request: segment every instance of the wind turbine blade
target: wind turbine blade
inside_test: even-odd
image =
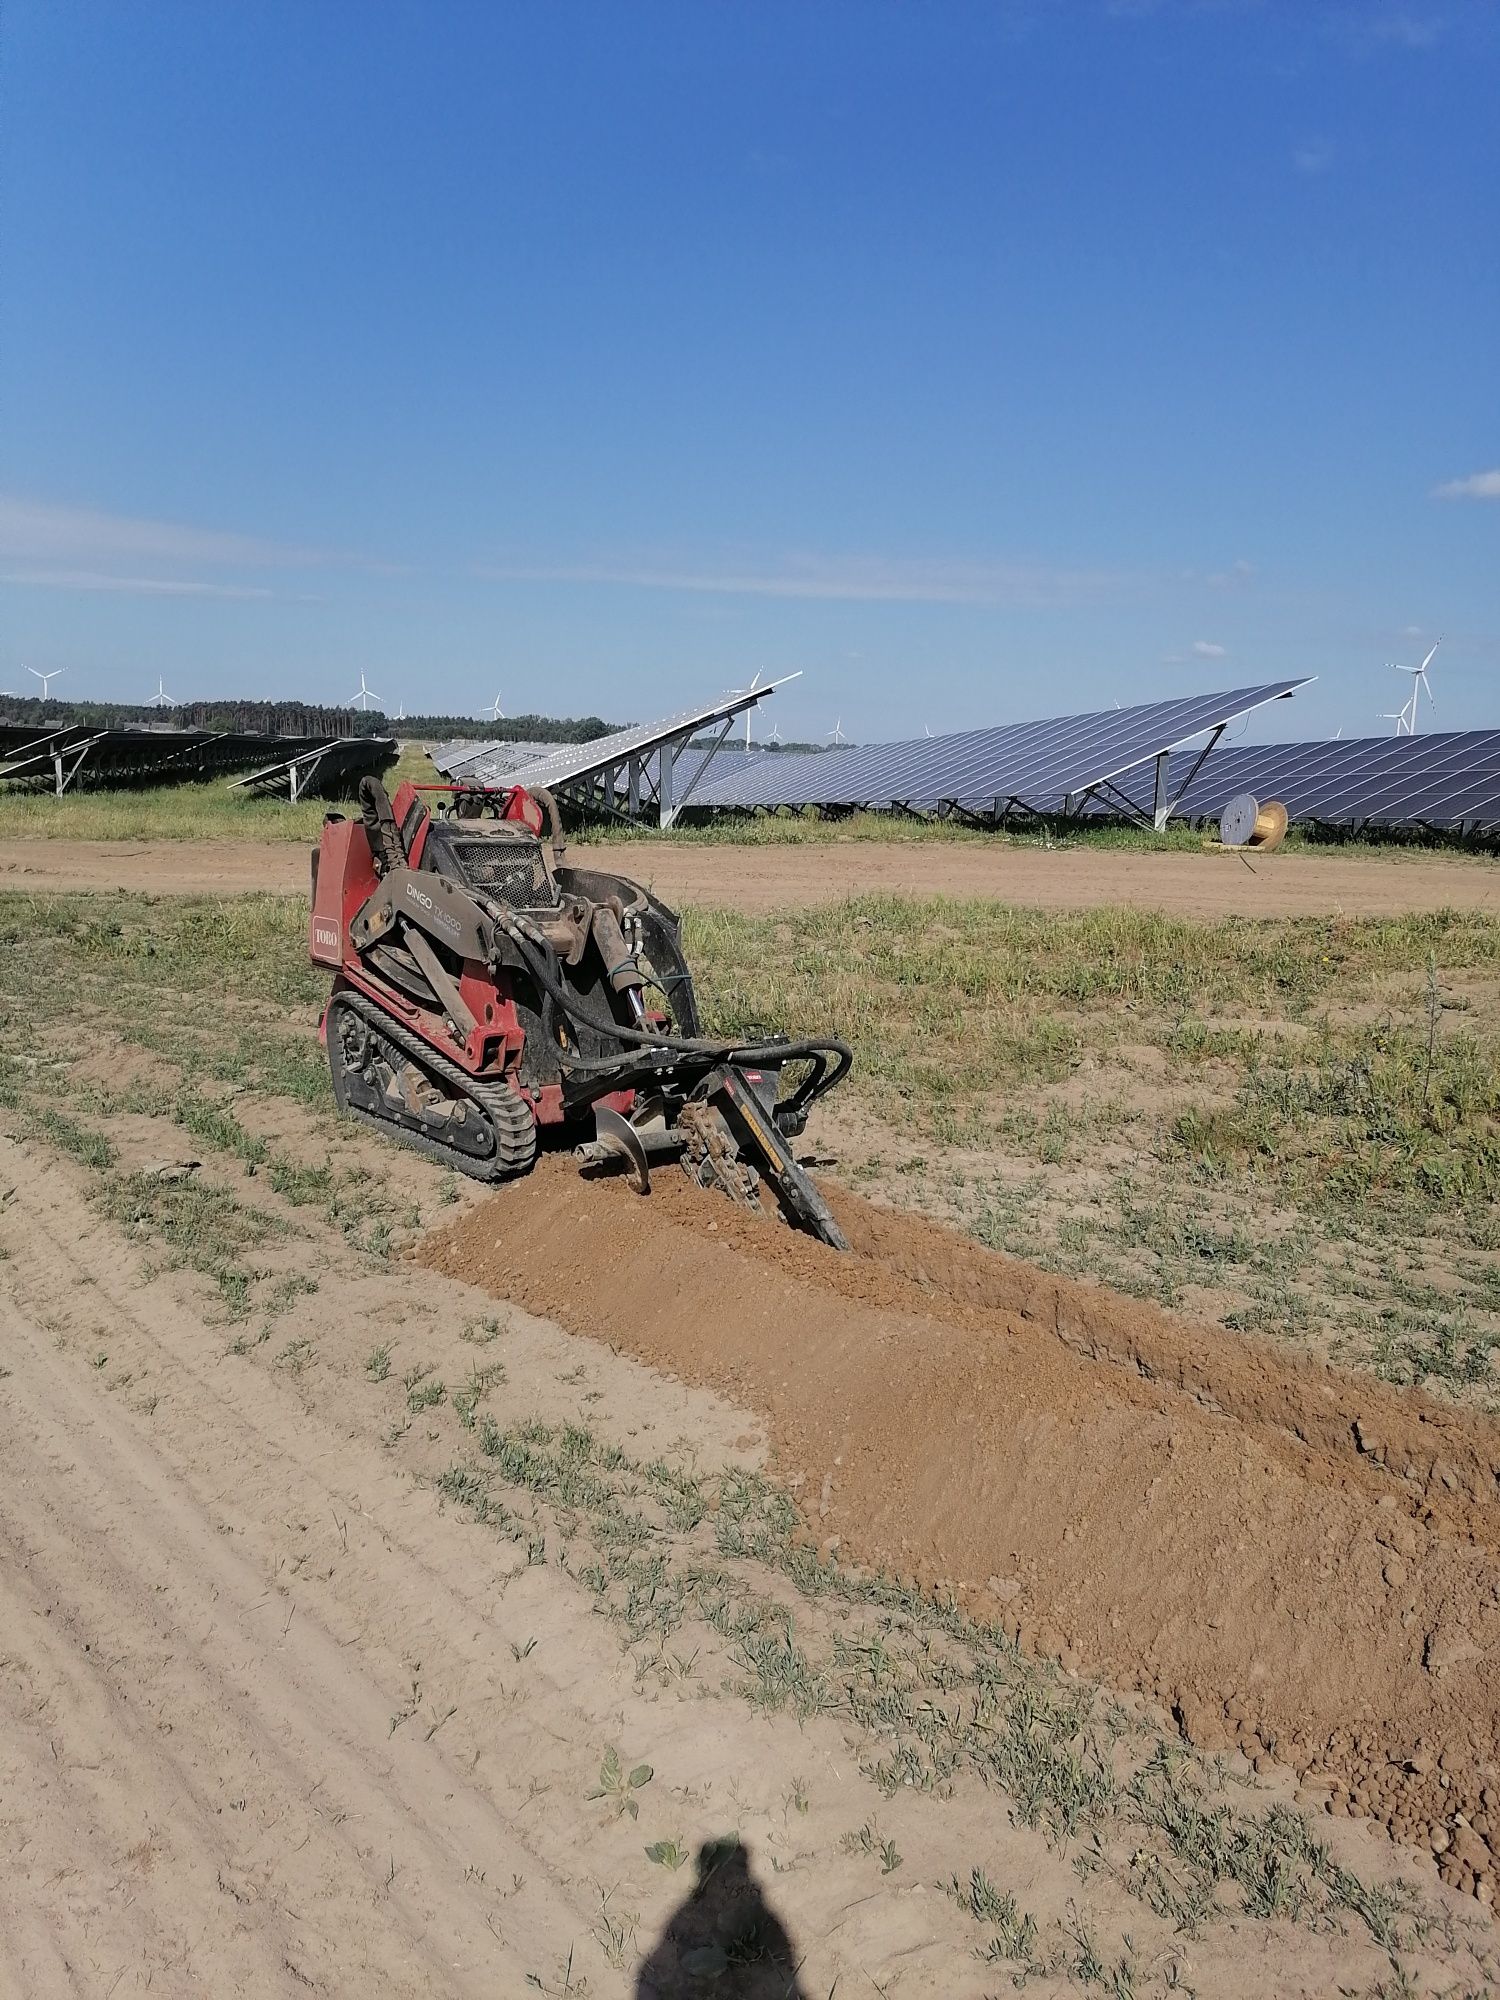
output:
[[[1424,675],[1441,643],[1441,634],[1422,662],[1421,667],[1418,671]]]

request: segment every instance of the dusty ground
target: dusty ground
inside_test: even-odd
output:
[[[1334,1391],[1269,1361],[1235,1408],[1211,1354],[1140,1322],[1134,1351],[1111,1354],[1121,1323],[1065,1324],[1053,1292],[997,1310],[987,1276],[932,1231],[868,1241],[835,1286],[799,1242],[656,1192],[651,1210],[616,1185],[585,1186],[564,1166],[490,1199],[292,1099],[234,1085],[175,1124],[173,1065],[96,1030],[69,1061],[15,1060],[0,1129],[0,1542],[0,1991],[21,1994],[568,1994],[692,2000],[862,1992],[981,2000],[1022,1975],[1037,1994],[1480,1992],[1493,1973],[1488,1915],[1436,1877],[1428,1815],[1443,1814],[1455,1860],[1479,1853],[1453,1811],[1476,1772],[1486,1668],[1456,1648],[1436,1711],[1466,1753],[1451,1796],[1404,1735],[1367,1714],[1401,1679],[1410,1633],[1380,1641],[1379,1502],[1388,1489],[1467,1615],[1490,1559],[1480,1432],[1434,1412],[1444,1465],[1403,1474],[1397,1400],[1364,1399],[1385,1425],[1385,1464],[1348,1452]],[[1326,1857],[1288,1809],[1296,1774],[1249,1733],[1275,1707],[1249,1672],[1239,1742],[1220,1771],[1193,1762],[1164,1706],[1124,1708],[968,1617],[965,1598],[1139,1684],[1140,1602],[1157,1593],[1163,1691],[1191,1646],[1195,1592],[1133,1558],[1123,1629],[1078,1622],[1075,1590],[1111,1597],[1067,1533],[1087,1478],[1136,1429],[1108,1497],[1139,1527],[1151,1510],[1132,1485],[1160,1478],[1160,1520],[1222,1505],[1211,1482],[1230,1467],[1236,1495],[1307,1493],[1369,1596],[1356,1630],[1387,1680],[1346,1704],[1383,1802],[1406,1800],[1400,1847],[1309,1798]],[[828,1535],[930,1577],[1004,1561],[1017,1572],[940,1602],[829,1561]],[[529,1296],[549,1234],[597,1210],[592,1269],[551,1287],[562,1326],[490,1295]],[[1048,1561],[1025,1509],[1005,1550],[986,1542],[1000,1497],[1027,1470],[1051,1529]],[[950,1435],[930,1454],[901,1419],[949,1366]],[[764,1414],[786,1470],[802,1464],[803,1527],[760,1482]],[[1271,1682],[1312,1640],[1297,1618],[1268,1617],[1260,1666]],[[731,1837],[745,1844],[705,1895],[689,1901],[699,1844]],[[1243,1649],[1266,1564],[1242,1549],[1247,1572],[1224,1646]],[[447,1218],[423,1266],[389,1254]],[[626,1257],[648,1214],[661,1234],[642,1262]],[[467,1256],[483,1289],[429,1268]],[[210,1241],[182,1219],[212,1195]],[[1033,1400],[1007,1418],[1002,1383]],[[81,1123],[39,1125],[59,1102]]]
[[[1396,1944],[1346,1910],[1334,1927],[1226,1916],[1181,1931],[1148,1907],[1127,1855],[1023,1825],[1015,1802],[962,1771],[916,1789],[877,1782],[875,1756],[901,1734],[846,1705],[795,1708],[743,1688],[747,1652],[698,1619],[672,1637],[620,1624],[585,1564],[588,1496],[515,1469],[499,1534],[472,1524],[458,1468],[476,1456],[460,1384],[482,1383],[482,1433],[519,1440],[571,1422],[606,1440],[590,1464],[672,1462],[717,1485],[759,1462],[758,1424],[727,1401],[427,1270],[373,1258],[302,1208],[265,1273],[316,1283],[275,1318],[228,1317],[199,1277],[162,1269],[148,1236],[101,1221],[85,1170],[28,1138],[0,1140],[0,1328],[7,1445],[0,1485],[0,1833],[0,1990],[38,2000],[65,1994],[573,1994],[974,1996],[1009,1982],[1007,1896],[1039,1927],[1031,1991],[1380,1993],[1395,1964],[1419,1992],[1484,1981],[1492,1935],[1475,1902],[1454,1902],[1425,1862],[1344,1823],[1332,1830],[1339,1860],[1374,1885],[1408,1874]],[[797,1612],[802,1646],[900,1652],[905,1622],[807,1603]],[[730,1868],[727,1910],[683,1912],[700,1842],[741,1839],[764,1906]],[[158,1118],[112,1119],[123,1168],[182,1156]],[[281,1111],[281,1143],[324,1153],[315,1129]],[[430,1199],[436,1176],[398,1159],[395,1187]],[[1271,1771],[1268,1791],[1229,1788],[1234,1812],[1286,1796]],[[340,1134],[333,1155],[347,1168],[368,1142]],[[482,1206],[472,1223],[490,1241],[501,1210]],[[756,1562],[737,1561],[736,1585],[763,1582]]]
[[[855,1252],[844,1261],[659,1175],[649,1203],[553,1158],[529,1181],[488,1197],[331,1115],[296,909],[267,901],[48,905],[44,924],[10,897],[0,922],[0,1993],[571,1994],[578,2000],[994,1996],[1021,1980],[1036,1994],[1478,1995],[1500,1979],[1492,1903],[1499,1815],[1500,1436],[1492,1419],[990,1254],[929,1222],[836,1194]],[[1493,973],[1438,925],[1442,1000],[1461,972],[1480,1023]],[[1271,977],[1299,981],[1292,940],[1260,941]],[[729,1839],[705,1887],[692,1896],[700,1847]],[[1042,918],[1052,964],[1072,919]],[[985,963],[1032,946],[985,935]],[[1126,990],[1154,991],[1149,957]]]
[[[1245,860],[1227,853],[1136,852],[1086,848],[1056,850],[975,844],[849,842],[833,839],[803,846],[631,843],[574,848],[569,855],[577,864],[613,868],[646,881],[669,901],[766,913],[878,892],[1000,898],[1024,906],[1068,909],[1128,904],[1191,917],[1388,914],[1442,908],[1500,911],[1500,863],[1469,856],[1282,853]],[[194,840],[150,842],[0,839],[0,887],[41,890],[124,889],[153,894],[306,893],[308,852],[300,843]]]

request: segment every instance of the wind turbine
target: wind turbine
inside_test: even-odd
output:
[[[836,746],[843,744],[847,740],[843,735],[840,716],[836,721],[833,729],[827,733],[830,740]]]
[[[766,743],[780,745],[782,739],[779,727],[779,722],[775,722],[765,738]]]
[[[1397,734],[1415,735],[1420,692],[1426,690],[1431,706],[1435,707],[1435,702],[1427,676],[1427,670],[1441,642],[1441,635],[1418,667],[1413,668],[1393,662],[1388,663],[1394,670],[1412,675],[1412,689],[1409,701],[1405,703],[1399,713]],[[1392,719],[1389,715],[1380,719]]]
[[[497,694],[492,704],[480,711],[481,715],[486,716],[493,720],[504,719],[504,713],[501,703],[501,693],[497,691]]]
[[[748,754],[751,748],[751,719],[754,707],[747,707],[745,711],[745,747]],[[758,686],[761,670],[757,671],[753,677],[747,692],[754,692]]]
[[[176,706],[175,702],[165,694],[163,678],[159,676],[157,693],[148,704],[154,708],[165,708],[170,709]]]
[[[360,688],[357,694],[351,698],[349,705],[364,709],[379,703],[382,698],[374,691],[368,688],[364,672],[361,670]]]
[[[27,670],[42,683],[42,694],[41,699],[46,700],[50,698],[49,693],[50,681],[67,670],[61,669],[56,669],[43,673],[28,666]]]

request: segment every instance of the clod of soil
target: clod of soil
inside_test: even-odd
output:
[[[1500,1834],[1500,1428],[1482,1418],[1281,1355],[1267,1345],[1003,1258],[940,1226],[828,1190],[852,1249],[843,1256],[661,1172],[643,1201],[617,1180],[586,1181],[555,1159],[427,1238],[419,1258],[684,1378],[722,1390],[765,1419],[779,1474],[801,1498],[810,1534],[856,1560],[952,1593],[1036,1651],[1162,1701],[1195,1743],[1293,1766],[1329,1812],[1370,1817],[1434,1855],[1445,1879],[1491,1900]]]

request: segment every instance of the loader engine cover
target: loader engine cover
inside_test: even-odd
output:
[[[529,828],[501,823],[489,830],[472,829],[463,822],[433,822],[429,827],[421,865],[509,907],[524,910],[556,907],[560,901],[558,889],[545,861],[541,840]]]

